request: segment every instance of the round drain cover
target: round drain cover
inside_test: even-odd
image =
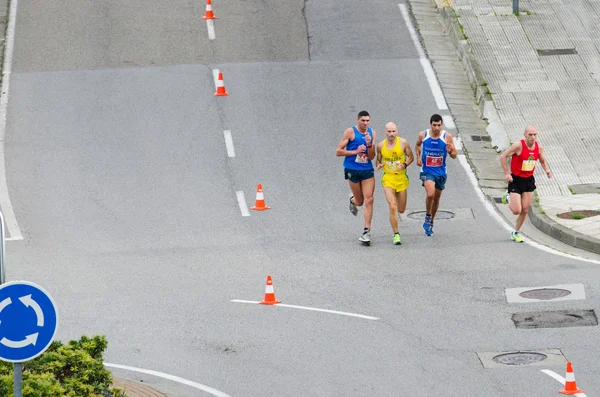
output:
[[[543,361],[547,359],[547,357],[545,354],[533,352],[514,352],[512,353],[507,353],[503,354],[493,357],[493,361],[501,364],[510,365],[526,365]]]
[[[567,296],[571,294],[571,291],[563,289],[547,288],[540,289],[535,289],[522,292],[519,295],[524,298],[531,299],[550,300]]]
[[[435,218],[435,220],[442,219],[450,219],[454,218],[455,214],[453,212],[449,211],[437,211]],[[408,218],[421,220],[425,218],[426,212],[424,211],[415,211],[407,215]]]

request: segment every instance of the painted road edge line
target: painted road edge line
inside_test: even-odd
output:
[[[449,129],[456,129],[456,124],[455,126],[454,120],[452,115],[442,115],[443,122],[445,126]]]
[[[360,318],[370,320],[379,320],[379,318],[365,315],[346,312],[324,309],[293,305],[279,303],[271,306],[278,306],[305,310],[322,312],[341,315]],[[261,303],[257,301],[241,300],[231,300],[231,302],[240,303],[245,303],[258,304]]]
[[[210,19],[206,21],[207,23],[208,34],[209,40],[215,40],[216,37],[214,25],[214,21],[211,19]]]
[[[6,174],[5,143],[7,116],[7,110],[14,45],[16,16],[18,4],[18,0],[11,0],[10,5],[8,23],[6,31],[2,83],[2,90],[0,94],[0,207],[3,213],[8,231],[11,237],[5,240],[22,240],[23,236],[17,222],[13,209],[8,191]]]
[[[563,377],[556,373],[550,370],[544,369],[540,371],[548,375],[556,380],[560,383],[564,385],[565,384],[565,380]],[[573,395],[580,397],[587,397],[585,393],[576,393]]]
[[[224,137],[227,151],[228,157],[232,158],[235,157],[235,152],[232,137],[231,131],[229,130],[224,130]]]
[[[231,396],[223,392],[208,386],[195,382],[176,376],[152,370],[140,368],[117,364],[108,363],[104,363],[104,367],[120,369],[141,373],[158,377],[182,384],[186,385],[199,390],[204,391],[214,396],[219,397],[231,397]]]
[[[243,191],[236,191],[236,194],[238,203],[242,216],[246,217],[250,215],[249,210],[246,203],[245,196]]]
[[[487,200],[464,154],[460,154],[456,157],[465,170],[470,181],[479,199],[483,204],[484,207],[493,218],[506,230],[510,232],[513,231],[513,227],[497,210],[491,202]],[[524,243],[546,252],[560,256],[589,263],[600,264],[600,261],[567,254],[536,242],[530,239],[526,239]]]
[[[438,81],[435,73],[429,60],[426,56],[413,25],[406,4],[398,4],[410,35],[419,55],[420,61],[438,109],[443,110],[447,110],[448,108],[444,95]]]

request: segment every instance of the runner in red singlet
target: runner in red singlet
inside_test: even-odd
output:
[[[549,179],[552,175],[547,162],[544,156],[541,144],[537,142],[537,129],[533,126],[529,126],[525,129],[524,138],[515,143],[500,155],[500,162],[505,174],[505,179],[508,183],[508,193],[503,199],[503,203],[508,203],[510,209],[517,217],[515,229],[511,234],[511,239],[522,244],[523,239],[520,235],[520,230],[526,218],[528,210],[532,202],[534,192],[536,188],[534,174],[535,166],[538,159]],[[511,155],[510,173],[507,164],[507,158]]]

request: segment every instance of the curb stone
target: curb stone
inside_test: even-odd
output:
[[[571,246],[589,251],[600,255],[600,239],[597,239],[590,236],[587,236],[561,225],[553,220],[543,213],[541,208],[538,203],[534,202],[531,206],[528,214],[531,221],[539,230],[560,241]]]

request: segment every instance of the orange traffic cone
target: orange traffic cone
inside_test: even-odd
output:
[[[265,299],[259,303],[261,304],[272,305],[280,303],[280,301],[276,300],[271,276],[269,275],[267,276],[266,285],[264,298]]]
[[[578,393],[583,393],[583,391],[577,387],[573,371],[571,362],[566,362],[566,371],[565,384],[563,389],[558,392],[567,395],[572,395]]]
[[[267,210],[271,208],[267,206],[266,207],[265,203],[263,191],[262,186],[262,184],[258,184],[257,189],[256,197],[255,206],[251,207],[252,210],[259,210],[257,211]]]
[[[217,91],[213,94],[216,96],[227,96],[229,95],[225,88],[223,79],[223,75],[222,72],[219,72],[218,76],[217,85]]]
[[[217,18],[214,14],[212,9],[212,5],[211,0],[207,0],[205,16],[203,17],[202,18],[206,20],[214,19],[218,19]]]

